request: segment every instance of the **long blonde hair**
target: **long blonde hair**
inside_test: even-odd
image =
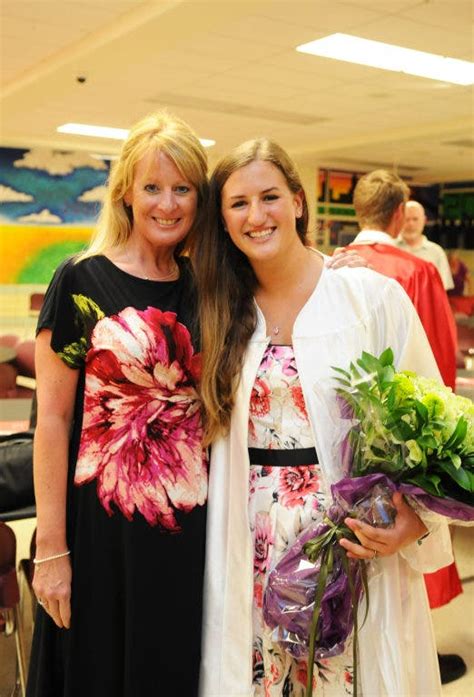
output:
[[[301,181],[295,166],[285,151],[277,144],[265,138],[259,138],[244,143],[232,151],[218,163],[210,179],[209,193],[208,221],[200,236],[198,254],[194,255],[200,308],[201,344],[203,355],[203,367],[201,383],[201,391],[206,423],[205,439],[206,445],[228,430],[243,361],[244,352],[256,326],[256,310],[254,300],[254,293],[257,287],[257,280],[247,257],[234,245],[224,227],[221,211],[221,196],[224,185],[233,172],[257,160],[269,162],[281,171],[291,192],[302,194],[303,213],[301,217],[296,219],[296,231],[305,244],[308,224],[308,208]]]
[[[123,246],[130,237],[133,224],[133,215],[130,207],[126,206],[124,196],[132,185],[136,164],[149,152],[161,152],[170,158],[182,175],[196,187],[198,193],[197,216],[185,240],[178,245],[175,251],[175,256],[195,243],[196,230],[201,229],[206,214],[207,192],[207,156],[196,134],[184,121],[164,110],[148,115],[133,126],[122,148],[119,158],[112,166],[105,198],[95,232],[87,249],[78,257],[77,261]]]

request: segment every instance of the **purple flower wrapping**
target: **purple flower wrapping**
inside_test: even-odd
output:
[[[310,562],[303,549],[305,543],[329,530],[329,525],[319,523],[309,527],[300,535],[292,546],[270,573],[264,597],[263,614],[268,626],[275,629],[275,640],[279,641],[290,654],[296,658],[306,657],[308,653],[309,634],[314,606],[315,593],[320,564],[319,558],[315,563]],[[323,597],[318,627],[320,636],[316,652],[316,659],[327,658],[343,653],[345,643],[353,628],[351,595],[348,578],[343,568],[340,558],[336,555]],[[342,521],[347,514],[340,506],[332,506],[329,516],[335,522]],[[360,596],[361,580],[352,560],[348,560],[354,570],[356,593]]]
[[[449,498],[443,498],[429,494],[418,486],[405,483],[395,483],[387,476],[381,473],[377,473],[359,477],[342,479],[331,487],[331,492],[335,501],[339,501],[348,511],[364,496],[377,485],[381,486],[393,493],[399,491],[405,495],[410,496],[427,509],[440,515],[447,517],[451,523],[474,522],[474,506]]]
[[[263,612],[266,624],[275,631],[274,636],[295,659],[308,656],[309,637],[320,564],[320,558],[313,564],[304,551],[304,544],[330,531],[330,526],[324,523],[315,523],[300,534],[294,543],[270,573],[264,596]],[[413,497],[426,508],[440,514],[459,521],[474,521],[474,510],[471,506],[457,502],[452,499],[442,499],[428,494],[418,487],[407,484],[396,484],[384,474],[378,473],[354,478],[346,477],[330,487],[334,503],[328,511],[328,518],[337,526],[350,514],[373,525],[387,526],[392,523],[395,511],[391,503],[391,497],[396,490]],[[352,604],[349,580],[342,564],[339,545],[335,542],[334,547],[335,554],[333,568],[329,574],[322,600],[318,629],[319,636],[315,657],[320,660],[341,654],[353,628]],[[355,593],[359,599],[362,593],[362,582],[358,563],[348,559],[355,582]]]

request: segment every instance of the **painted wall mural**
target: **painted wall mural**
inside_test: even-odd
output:
[[[86,153],[39,149],[0,148],[0,245],[2,260],[0,267],[0,284],[12,284],[21,283],[44,284],[49,282],[55,269],[64,258],[83,249],[89,240],[100,208],[109,171],[109,164]]]

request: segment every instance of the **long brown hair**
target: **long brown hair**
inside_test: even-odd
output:
[[[197,214],[187,238],[178,244],[175,251],[175,257],[195,243],[196,233],[201,230],[206,212],[207,194],[207,155],[196,134],[182,119],[164,110],[160,110],[145,117],[134,125],[122,147],[119,158],[112,166],[104,202],[95,232],[88,248],[78,256],[77,261],[95,255],[100,254],[125,245],[131,234],[133,223],[133,215],[130,207],[126,206],[124,199],[126,193],[132,185],[137,162],[149,152],[162,152],[175,164],[180,173],[196,187],[198,193]]]
[[[308,207],[299,175],[292,160],[280,146],[264,137],[245,142],[219,161],[210,179],[208,221],[200,237],[195,257],[195,263],[200,307],[201,341],[204,362],[201,383],[201,392],[205,415],[206,430],[205,437],[206,445],[218,436],[228,431],[245,350],[256,326],[256,311],[254,296],[257,286],[257,280],[248,259],[233,243],[224,226],[221,211],[221,196],[224,185],[233,172],[257,160],[269,162],[281,171],[292,194],[302,192],[302,216],[296,219],[296,231],[305,244],[308,224]]]

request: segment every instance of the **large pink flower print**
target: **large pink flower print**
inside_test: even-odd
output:
[[[96,478],[99,499],[109,515],[113,515],[112,503],[130,520],[137,509],[151,525],[160,524],[169,531],[178,532],[180,528],[175,511],[186,512],[205,502],[207,491],[207,462],[202,447],[202,426],[196,384],[199,374],[199,356],[194,354],[188,330],[176,320],[176,314],[149,307],[145,312],[128,307],[117,315],[99,320],[91,336],[91,347],[87,355],[83,428],[74,482],[79,486]]]

